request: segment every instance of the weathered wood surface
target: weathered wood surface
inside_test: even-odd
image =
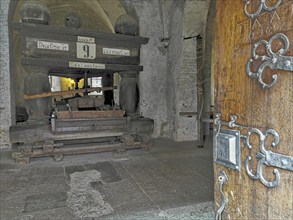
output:
[[[108,64],[118,64],[139,65],[139,50],[142,45],[148,43],[149,39],[137,36],[132,36],[120,34],[95,32],[82,30],[73,30],[62,27],[56,27],[48,25],[20,23],[12,23],[12,27],[16,30],[20,32],[21,36],[22,56],[28,58],[42,58],[64,60],[68,61],[77,60],[81,62],[88,60],[89,61]],[[127,53],[113,53],[113,49],[116,50],[120,50],[127,51]],[[87,55],[80,54],[84,50]],[[87,49],[82,48],[86,45]],[[112,52],[108,52],[110,48]]]
[[[215,33],[213,48],[213,69],[215,77],[215,112],[221,112],[223,120],[229,120],[229,114],[236,114],[238,118],[238,123],[257,128],[263,131],[270,128],[275,129],[280,135],[281,141],[274,149],[267,144],[266,149],[279,153],[293,156],[292,139],[293,119],[292,115],[293,91],[293,72],[286,71],[265,69],[268,74],[264,81],[270,82],[272,73],[277,73],[278,81],[273,88],[264,90],[256,80],[247,76],[245,68],[247,62],[251,57],[251,50],[254,43],[261,39],[269,40],[275,33],[284,33],[289,37],[290,47],[286,55],[293,56],[293,0],[284,0],[279,8],[274,12],[267,12],[263,11],[257,19],[249,20],[244,13],[244,1],[222,0],[216,4]],[[254,159],[259,149],[256,145],[250,152],[244,144],[242,139],[241,150],[241,157],[242,167],[240,172],[230,170],[218,164],[214,164],[215,190],[215,211],[219,208],[221,201],[217,179],[220,171],[224,169],[229,179],[223,189],[228,200],[228,204],[223,212],[222,219],[292,219],[293,213],[293,173],[279,168],[281,175],[281,184],[275,188],[267,188],[258,180],[253,180],[246,174],[245,165],[246,156],[251,155]],[[263,171],[266,178],[273,181],[273,167],[264,167]],[[257,8],[260,1],[250,1],[253,9]],[[255,172],[257,160],[253,159],[251,163],[251,167]],[[276,0],[266,1],[269,6],[276,4]],[[280,47],[278,42],[272,47]],[[257,143],[255,136],[253,141]]]
[[[50,140],[55,141],[62,140],[89,139],[93,138],[114,137],[123,135],[130,130],[124,128],[120,130],[114,130],[116,131],[110,130],[97,131],[75,132],[55,132],[51,131],[51,127],[47,124],[43,125],[34,125],[23,123],[22,125],[18,124],[17,126],[12,126],[10,129],[10,133],[11,143],[30,143],[43,142],[44,140],[48,141]]]
[[[85,68],[71,67],[69,66],[69,62],[80,62],[93,64],[91,63],[96,63],[89,60],[85,60],[81,61],[76,59],[72,60],[65,60],[37,58],[22,58],[21,61],[23,65],[28,65],[37,66],[48,67],[51,69],[65,68],[68,69],[82,70],[87,69],[85,70],[92,69],[101,72],[110,71],[114,71],[112,72],[119,71],[141,71],[143,70],[143,66],[136,65],[132,65],[112,64],[99,63],[97,64],[101,64],[106,66],[103,68]],[[64,74],[64,77],[66,77],[66,74]]]
[[[17,164],[24,165],[29,163],[30,159],[31,158],[48,157],[52,156],[56,158],[54,159],[57,161],[63,160],[62,159],[64,155],[86,154],[93,153],[108,152],[112,152],[116,151],[119,152],[123,152],[127,150],[145,148],[143,149],[149,150],[151,146],[143,143],[135,142],[131,145],[126,145],[125,143],[109,144],[93,144],[84,146],[84,145],[80,146],[70,147],[54,147],[39,149],[31,149],[31,151],[25,152],[13,152],[12,154],[12,158],[14,158]]]
[[[123,131],[129,129],[129,124],[127,124],[127,119],[122,115],[126,112],[122,111],[117,113],[113,113],[111,118],[105,118],[107,117],[101,118],[95,117],[79,119],[56,119],[55,122],[55,127],[51,129],[57,132],[75,132],[80,131],[78,132],[89,131],[105,131],[109,130],[114,131]],[[104,113],[101,115],[103,116],[106,114]],[[108,113],[110,117],[110,115],[112,113]]]
[[[12,23],[11,26],[16,30],[20,30],[27,36],[33,36],[37,37],[44,36],[53,36],[57,39],[66,39],[72,41],[77,41],[77,36],[93,37],[97,43],[97,41],[103,44],[109,45],[126,46],[139,47],[144,44],[147,44],[149,40],[148,38],[127,35],[121,34],[108,33],[96,32],[84,30],[74,30],[62,27],[56,27],[48,25],[37,24],[19,23]]]
[[[67,119],[88,118],[120,118],[124,116],[125,112],[126,111],[120,110],[108,110],[104,111],[61,111],[57,112],[57,118],[62,119]]]

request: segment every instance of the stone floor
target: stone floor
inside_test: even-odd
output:
[[[60,219],[64,220],[83,219],[153,219],[157,220],[181,219],[213,219],[213,184],[212,161],[212,148],[209,144],[203,148],[198,148],[195,142],[176,143],[165,139],[157,139],[153,148],[150,152],[142,150],[132,150],[122,154],[105,153],[84,155],[65,156],[61,162],[56,162],[51,158],[40,158],[32,160],[30,164],[25,166],[16,165],[10,158],[11,152],[4,151],[0,152],[0,220],[27,219]]]

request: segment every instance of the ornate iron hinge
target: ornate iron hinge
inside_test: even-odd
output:
[[[265,149],[265,141],[268,136],[271,135],[274,137],[274,141],[271,144],[271,146],[276,147],[279,142],[279,135],[274,129],[269,129],[263,133],[259,129],[253,128],[247,133],[246,140],[246,146],[250,149],[253,147],[250,143],[250,138],[252,134],[258,135],[260,141],[259,146],[260,152],[256,153],[256,158],[259,159],[257,166],[257,169],[254,175],[249,167],[249,161],[251,160],[251,156],[248,156],[245,162],[246,166],[246,171],[249,176],[253,179],[257,180],[258,178],[266,187],[272,188],[278,186],[280,182],[280,174],[278,170],[274,168],[275,177],[275,181],[267,181],[264,177],[262,172],[262,168],[263,164],[291,171],[293,171],[293,157],[285,155],[275,153],[269,150]]]
[[[271,144],[271,146],[276,147],[280,140],[279,134],[273,129],[269,129],[263,132],[256,128],[252,128],[242,125],[236,124],[237,116],[233,115],[230,115],[230,121],[222,121],[220,113],[216,115],[214,122],[217,126],[217,133],[219,133],[222,125],[226,126],[230,128],[237,128],[244,129],[248,130],[247,134],[243,135],[241,133],[240,138],[245,139],[245,144],[248,149],[252,149],[251,138],[252,135],[255,134],[259,137],[259,146],[260,152],[256,153],[256,158],[259,159],[257,166],[256,172],[254,175],[249,167],[249,162],[252,158],[249,154],[247,157],[245,163],[246,172],[252,179],[256,180],[260,179],[261,183],[270,188],[277,187],[280,183],[281,174],[278,169],[274,169],[275,179],[274,181],[267,181],[263,175],[262,171],[263,165],[270,166],[290,171],[293,171],[293,157],[291,156],[275,153],[265,148],[265,142],[268,136],[273,136],[274,140]]]
[[[253,19],[259,16],[262,10],[264,9],[264,10],[269,12],[277,9],[282,2],[284,0],[278,0],[278,1],[275,5],[271,7],[267,6],[266,1],[267,0],[261,0],[261,1],[258,6],[258,8],[255,13],[249,13],[247,9],[250,3],[250,1],[248,0],[243,0],[245,3],[244,12],[245,10],[245,15],[250,18]]]
[[[246,71],[248,75],[249,76],[253,78],[257,78],[259,83],[261,84],[263,88],[270,88],[276,83],[277,79],[277,75],[275,73],[272,77],[272,82],[270,83],[266,83],[262,80],[265,67],[270,67],[268,68],[289,71],[293,71],[293,56],[283,56],[283,55],[288,49],[290,45],[288,37],[284,34],[282,33],[278,33],[271,37],[269,41],[263,40],[261,40],[254,44],[253,51],[253,59],[249,60],[246,66]],[[283,41],[284,43],[284,48],[282,48],[277,52],[276,53],[272,51],[272,45],[273,41],[279,39]],[[259,60],[263,61],[256,72],[255,73],[251,71],[251,63],[255,61],[255,60]],[[265,55],[259,56],[256,51],[257,49],[260,45],[264,45],[266,47],[267,55],[268,56]]]
[[[221,220],[222,214],[223,210],[224,212],[225,207],[228,202],[228,200],[225,195],[223,191],[223,185],[227,183],[228,179],[228,178],[224,171],[220,171],[219,177],[218,178],[219,188],[221,195],[221,204],[219,208],[216,212],[216,220]]]

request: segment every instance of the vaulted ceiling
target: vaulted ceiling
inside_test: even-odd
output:
[[[39,0],[38,2],[43,4],[47,6],[51,14],[51,18],[50,25],[57,26],[64,26],[64,18],[67,13],[72,12],[76,14],[81,18],[82,24],[82,28],[91,30],[95,31],[106,32],[114,32],[114,24],[119,16],[125,14],[125,10],[121,4],[120,0],[87,0],[83,1],[79,0]],[[19,21],[20,17],[18,12],[22,6],[28,0],[19,0],[14,16],[14,21]]]

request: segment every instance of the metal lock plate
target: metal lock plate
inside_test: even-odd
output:
[[[221,129],[219,133],[215,134],[214,159],[214,161],[219,164],[223,165],[234,170],[236,170],[240,171],[241,166],[240,157],[241,153],[240,152],[240,132],[237,130],[233,130]]]

